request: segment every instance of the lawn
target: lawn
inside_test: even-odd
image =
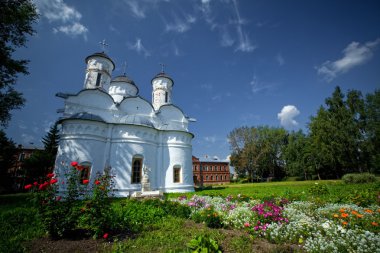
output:
[[[46,252],[50,251],[63,252],[86,252],[90,251],[107,252],[183,252],[189,249],[185,245],[198,236],[209,237],[216,241],[224,252],[292,252],[296,250],[304,250],[298,245],[306,245],[311,253],[323,250],[327,252],[344,252],[345,247],[356,248],[348,242],[353,241],[351,231],[356,232],[356,237],[364,240],[368,247],[376,246],[372,241],[380,241],[378,229],[373,225],[379,223],[378,198],[380,190],[379,183],[346,185],[339,181],[328,181],[306,181],[234,184],[210,187],[187,194],[167,194],[166,198],[173,199],[181,198],[184,206],[190,206],[190,210],[152,201],[139,202],[126,199],[114,200],[112,206],[115,218],[127,227],[114,232],[106,239],[81,238],[81,241],[60,240],[54,241],[47,238],[37,212],[28,201],[29,194],[4,195],[0,197],[0,252]],[[263,218],[257,213],[252,213],[251,207],[262,205],[263,201],[275,198],[277,202],[281,197],[293,201],[282,209],[284,217],[291,219],[285,228],[279,223],[269,227],[266,235],[260,238],[259,233],[265,232],[253,226],[253,222]],[[319,245],[313,245],[311,238],[322,240],[327,236],[341,236],[341,241],[325,241]],[[195,199],[202,200],[205,206],[192,206],[188,204]],[[347,218],[340,218],[341,213],[351,216]],[[184,218],[188,215],[191,211],[192,219]],[[331,230],[343,226],[343,230]],[[210,214],[215,216],[214,220],[210,220]],[[347,226],[340,223],[349,221]],[[219,229],[217,220],[223,227]],[[302,224],[294,221],[304,220]],[[335,220],[334,215],[340,215]],[[362,218],[357,215],[363,213]]]

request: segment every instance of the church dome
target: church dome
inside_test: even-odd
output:
[[[111,82],[109,89],[109,94],[114,98],[115,102],[120,102],[125,98],[123,97],[137,96],[139,90],[134,81],[130,78],[124,74],[125,75],[115,77]]]
[[[162,72],[158,73],[154,78],[153,76],[152,82],[156,79],[165,78],[170,80],[173,87],[174,83],[174,82],[172,78],[164,72]]]
[[[95,53],[86,57],[85,59],[85,63],[87,64],[89,59],[91,58],[100,57],[104,58],[111,62],[113,66],[112,71],[115,69],[115,65],[111,58],[106,54],[103,52],[99,52]]]

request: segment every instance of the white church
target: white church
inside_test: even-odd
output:
[[[92,184],[98,174],[109,168],[114,177],[116,196],[129,196],[142,190],[142,180],[149,178],[150,190],[166,192],[187,192],[194,191],[192,167],[192,140],[194,136],[188,129],[189,122],[193,120],[186,116],[181,109],[172,104],[172,92],[174,81],[164,71],[154,76],[151,82],[152,86],[152,103],[138,95],[139,90],[135,83],[126,74],[112,78],[112,72],[115,68],[115,64],[109,56],[102,52],[93,54],[84,59],[87,65],[84,86],[77,94],[58,93],[57,96],[64,99],[64,107],[61,111],[63,115],[60,120],[61,127],[61,137],[57,154],[55,170],[60,174],[69,166],[71,161],[75,161],[84,168],[81,172],[81,179],[89,179]]]

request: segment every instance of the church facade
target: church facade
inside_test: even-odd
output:
[[[75,94],[60,93],[56,95],[64,99],[64,107],[60,121],[61,126],[61,137],[58,150],[55,169],[58,175],[62,175],[73,160],[83,167],[81,174],[82,179],[88,179],[93,183],[98,173],[103,173],[105,169],[109,169],[114,176],[116,196],[128,196],[142,189],[141,181],[144,173],[149,177],[150,189],[166,192],[187,192],[194,191],[192,168],[192,140],[194,136],[187,128],[191,119],[186,116],[181,109],[171,103],[174,81],[163,71],[152,78],[152,103],[138,95],[139,90],[134,82],[126,74],[112,78],[112,73],[116,66],[110,57],[102,52],[90,55],[85,60],[87,65],[84,85],[82,90]]]

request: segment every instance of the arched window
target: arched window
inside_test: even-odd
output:
[[[97,76],[96,83],[96,87],[99,87],[100,85],[101,77],[101,73],[98,73]]]
[[[131,180],[132,184],[141,183],[141,179],[142,169],[143,160],[142,157],[134,157],[132,161],[132,176]]]
[[[89,162],[83,162],[79,164],[79,179],[81,184],[83,184],[83,180],[89,180],[90,176],[90,173],[92,164]]]
[[[216,175],[215,178],[216,181],[218,181],[218,175]]]
[[[181,166],[177,165],[176,164],[173,168],[173,182],[176,183],[180,183],[181,181]]]

